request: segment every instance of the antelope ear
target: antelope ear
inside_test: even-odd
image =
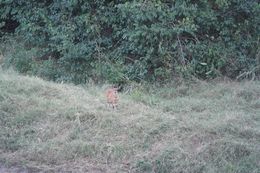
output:
[[[123,90],[123,85],[122,84],[118,84],[117,87],[117,91],[120,92]]]

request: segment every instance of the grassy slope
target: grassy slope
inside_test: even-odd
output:
[[[214,84],[202,83],[190,86],[168,87],[152,90],[149,94],[141,89],[135,89],[129,94],[120,94],[120,109],[113,111],[105,106],[104,87],[79,87],[71,85],[47,82],[37,78],[20,76],[14,73],[0,72],[0,162],[10,165],[21,165],[37,171],[41,170],[45,171],[102,172],[158,172],[162,173],[171,172],[191,173],[196,172],[229,172],[254,173],[258,172],[260,167],[260,86],[260,82],[234,83],[223,82]]]

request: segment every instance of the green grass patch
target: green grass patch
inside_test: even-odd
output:
[[[198,82],[193,84],[177,85],[169,84],[161,87],[149,86],[142,86],[134,87],[126,93],[120,93],[120,101],[117,111],[107,107],[104,95],[105,86],[95,86],[91,85],[79,86],[49,82],[38,78],[19,75],[13,72],[0,71],[0,161],[7,166],[13,165],[25,167],[29,170],[34,170],[46,172],[60,172],[64,171],[81,172],[116,172],[197,173],[204,172],[215,173],[226,172],[230,173],[259,172],[260,168],[260,108],[259,104],[260,88],[260,81],[250,82],[220,82],[210,83]]]

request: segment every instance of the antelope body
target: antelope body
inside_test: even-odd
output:
[[[118,88],[112,87],[114,88],[110,88],[106,90],[106,94],[107,102],[110,107],[111,105],[114,110],[118,105],[118,99],[119,101],[118,93]]]

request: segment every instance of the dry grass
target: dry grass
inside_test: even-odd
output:
[[[61,172],[150,172],[166,173],[170,172],[183,173],[208,172],[257,173],[260,169],[260,82],[248,82],[240,83],[230,82],[200,83],[175,87],[171,85],[160,88],[153,87],[134,89],[129,93],[121,93],[118,111],[106,107],[104,94],[105,86],[77,86],[66,84],[57,84],[32,77],[19,76],[13,72],[0,72],[0,161],[7,166],[13,165],[25,167],[28,171]]]

